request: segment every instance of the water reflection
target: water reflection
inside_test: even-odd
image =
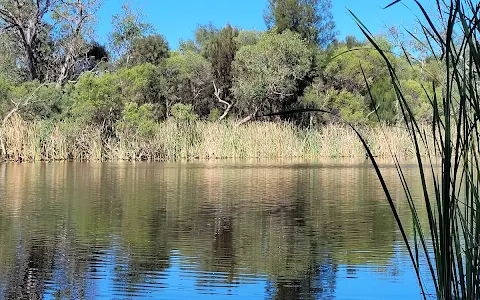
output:
[[[107,163],[4,164],[0,165],[0,249],[0,299],[72,299],[152,297],[169,299],[226,297],[237,298],[295,299],[374,298],[421,298],[409,262],[401,246],[400,237],[382,191],[368,162],[353,165],[314,163],[209,162],[205,163],[147,164]],[[401,186],[396,183],[396,171],[390,167],[385,174],[401,200]],[[408,217],[407,203],[400,200],[397,204],[402,217]],[[414,183],[415,168],[406,171]],[[372,291],[371,286],[389,287]]]

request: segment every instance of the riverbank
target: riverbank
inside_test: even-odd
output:
[[[198,121],[188,123],[171,120],[154,124],[147,131],[136,128],[115,127],[109,138],[105,137],[101,128],[72,122],[27,122],[15,115],[2,130],[6,154],[5,159],[12,161],[53,161],[58,160],[103,161],[128,160],[170,161],[184,159],[265,158],[365,157],[365,150],[353,131],[345,125],[335,124],[327,125],[317,129],[300,129],[289,123],[253,122],[239,126],[231,122],[217,123]],[[379,157],[391,157],[390,150],[401,158],[413,158],[415,151],[406,129],[376,124],[376,127],[359,127],[360,131],[369,144],[374,154]]]

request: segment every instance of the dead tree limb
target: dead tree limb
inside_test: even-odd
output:
[[[224,113],[219,117],[218,121],[220,121],[224,119],[228,114],[232,106],[232,104],[220,98],[220,91],[217,87],[215,83],[215,81],[213,81],[213,85],[215,90],[215,93],[214,93],[219,102],[225,105],[226,105],[226,107]]]
[[[244,118],[237,123],[237,127],[238,126],[242,125],[250,121],[256,117],[258,110],[259,109],[255,108],[254,112]]]

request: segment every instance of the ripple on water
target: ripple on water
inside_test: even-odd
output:
[[[121,163],[8,166],[0,185],[0,298],[127,299],[139,298],[164,299],[296,299],[300,298],[337,299],[420,299],[415,277],[388,205],[382,199],[383,193],[375,181],[375,173],[364,166],[280,163],[251,163],[234,162],[222,164],[127,164]],[[408,204],[399,199],[397,204],[402,218],[407,217]],[[396,176],[395,169],[387,170],[385,176]],[[401,184],[392,187],[399,195]],[[411,228],[407,227],[407,234],[412,235]]]

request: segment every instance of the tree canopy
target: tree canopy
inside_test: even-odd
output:
[[[269,0],[268,8],[263,16],[266,24],[269,29],[273,29],[280,33],[286,30],[293,31],[299,33],[301,37],[309,43],[322,47],[325,47],[335,39],[335,25],[331,11],[332,5],[330,0]]]

